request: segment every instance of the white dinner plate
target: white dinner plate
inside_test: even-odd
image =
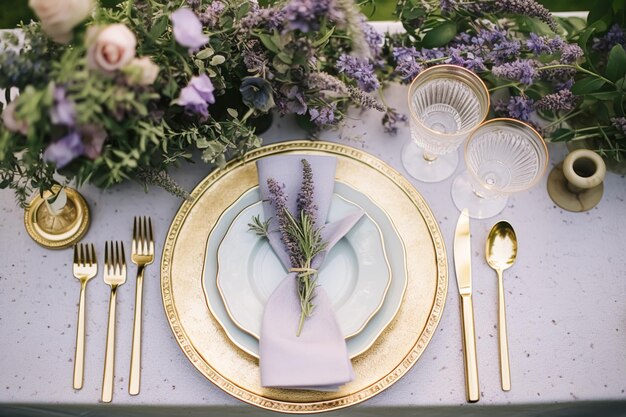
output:
[[[320,269],[318,283],[329,294],[339,326],[345,338],[353,337],[361,331],[382,305],[391,280],[391,269],[385,252],[382,231],[367,212],[330,251]],[[248,227],[254,216],[264,221],[263,204],[259,201],[243,209],[232,223],[218,249],[218,262],[217,285],[229,315],[233,322],[243,330],[258,338],[260,334],[264,307],[271,294],[288,273],[266,238],[258,235]],[[327,222],[334,222],[363,209],[354,203],[334,193],[329,208]]]
[[[350,358],[354,358],[367,350],[394,318],[400,306],[407,284],[407,280],[404,245],[388,215],[364,194],[343,183],[336,182],[334,193],[346,200],[350,201],[361,207],[367,214],[379,227],[382,233],[384,246],[391,272],[391,281],[385,298],[379,310],[364,327],[362,331],[347,340],[347,347]],[[258,339],[240,328],[235,323],[230,317],[220,294],[217,284],[218,267],[217,262],[217,254],[220,244],[224,239],[231,225],[240,213],[246,208],[261,201],[259,190],[258,186],[247,191],[226,210],[222,214],[208,237],[204,266],[203,284],[207,303],[212,314],[221,325],[231,341],[244,351],[258,359],[259,351]]]

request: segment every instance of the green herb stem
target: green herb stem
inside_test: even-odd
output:
[[[615,83],[604,77],[592,71],[590,71],[578,65],[560,64],[555,64],[537,68],[537,70],[560,69],[574,69],[578,71],[582,72],[600,79],[613,86],[615,86]]]

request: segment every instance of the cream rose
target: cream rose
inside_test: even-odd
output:
[[[29,5],[40,19],[43,31],[55,41],[59,43],[67,43],[72,39],[72,29],[90,15],[93,9],[93,0],[29,0]]]
[[[89,67],[95,69],[100,70],[104,72],[111,73],[122,68],[131,62],[135,56],[135,50],[137,41],[133,32],[123,24],[113,24],[103,27],[90,27],[87,32],[86,43],[88,47],[87,54],[87,62]]]
[[[149,85],[154,83],[158,75],[160,68],[148,57],[134,58],[126,69],[127,69],[127,80],[130,84]]]

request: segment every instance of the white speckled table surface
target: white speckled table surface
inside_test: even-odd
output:
[[[512,196],[505,211],[493,219],[472,221],[473,269],[481,401],[475,405],[466,405],[458,301],[453,264],[450,264],[450,284],[444,314],[437,332],[415,367],[391,388],[363,404],[335,414],[366,413],[389,408],[408,415],[423,409],[434,415],[476,411],[505,413],[523,410],[537,416],[538,410],[610,404],[612,412],[622,415],[626,397],[626,259],[623,246],[626,241],[626,178],[609,172],[605,182],[605,194],[600,204],[589,212],[578,214],[566,212],[555,206],[546,193],[546,178],[531,191]],[[226,395],[197,372],[179,348],[166,321],[161,299],[158,262],[148,268],[144,292],[144,335],[142,391],[136,398],[127,394],[134,297],[134,278],[120,288],[118,295],[116,380],[114,406],[99,404],[109,291],[99,276],[88,288],[87,350],[84,388],[78,392],[71,389],[79,283],[71,276],[71,250],[49,251],[32,242],[23,228],[23,210],[16,206],[12,191],[1,190],[0,199],[0,415],[34,415],[52,410],[63,413],[136,413],[144,408],[158,415],[160,410],[184,409],[193,415],[213,411],[235,415],[252,412],[253,408]],[[94,242],[100,251],[106,239],[123,238],[129,241],[133,215],[150,215],[154,224],[159,258],[168,226],[181,202],[161,189],[152,188],[147,195],[139,184],[129,183],[104,191],[88,186],[81,190],[91,206],[94,221],[84,241]],[[496,277],[484,261],[484,243],[490,227],[498,219],[507,219],[516,229],[519,240],[519,258],[505,277],[513,390],[507,393],[500,390],[496,325],[497,319]],[[409,139],[409,129],[404,125],[395,138],[383,133],[379,114],[353,112],[344,129],[324,133],[321,138],[353,146],[380,157],[404,174],[400,159],[401,146]],[[452,178],[437,184],[413,183],[434,211],[446,242],[449,257],[452,261],[452,241],[458,212],[449,195]],[[272,128],[263,135],[265,142],[303,138],[303,134],[290,119],[275,119]],[[191,190],[210,170],[200,162],[173,172],[174,178]],[[393,85],[387,93],[391,105],[403,110],[406,87]],[[563,145],[550,145],[552,166],[563,158],[566,151]]]

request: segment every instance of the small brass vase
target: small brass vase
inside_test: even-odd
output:
[[[51,249],[62,249],[71,246],[80,240],[88,230],[90,223],[90,215],[89,208],[85,200],[76,190],[72,188],[55,185],[52,190],[44,192],[42,197],[39,193],[32,199],[25,211],[24,217],[25,227],[30,237],[41,246]]]

